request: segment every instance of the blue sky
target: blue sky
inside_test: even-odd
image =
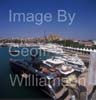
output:
[[[5,38],[14,37],[36,37],[43,36],[44,34],[45,31],[47,35],[51,33],[56,33],[63,37],[67,38],[82,39],[96,39],[96,4],[96,0],[0,0],[0,33],[0,37],[7,37]],[[70,26],[66,23],[68,22],[63,23],[59,23],[55,20],[49,23],[45,23],[45,21],[42,25],[38,26],[33,23],[25,23],[21,22],[21,23],[16,22],[14,23],[10,23],[8,19],[9,15],[8,16],[10,8],[13,12],[17,12],[30,13],[28,12],[35,13],[39,12],[44,13],[48,12],[52,13],[53,16],[54,14],[54,19],[56,19],[56,13],[58,9],[62,9],[67,11],[67,12],[71,13],[71,14],[75,12],[76,14],[73,24]]]

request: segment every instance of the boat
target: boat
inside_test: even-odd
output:
[[[43,49],[41,50],[52,53],[57,55],[59,56],[55,57],[55,58],[59,59],[64,62],[68,64],[73,67],[76,71],[80,72],[84,72],[86,69],[86,67],[83,61],[81,61],[83,60],[79,58],[77,54],[73,54],[69,55],[71,54],[65,54],[67,53],[63,50],[63,46],[56,44],[48,43],[44,45],[40,45],[39,48],[39,49]],[[50,58],[52,61],[52,62],[54,61]],[[47,61],[48,61],[48,60],[47,59]],[[49,60],[49,62],[50,62],[50,61]],[[47,64],[47,63],[46,62],[46,64]]]
[[[61,57],[61,59],[59,56],[59,59],[63,60],[64,62],[72,66],[76,71],[80,72],[84,72],[86,69],[86,67],[84,63],[81,58],[79,58],[77,54],[73,54],[75,55],[70,55]]]
[[[60,71],[62,66],[64,67],[65,65],[66,69],[71,69],[69,71],[69,72],[68,71],[68,70],[65,71],[67,72],[70,73],[74,72],[75,71],[79,72],[83,72],[87,69],[86,68],[83,62],[79,57],[75,56],[70,56],[67,55],[63,56],[54,56],[48,59],[44,60],[43,59],[43,63],[44,63],[50,67],[53,67],[54,66],[58,69],[59,68]],[[58,67],[59,65],[61,67]]]
[[[64,54],[63,47],[57,44],[48,43],[44,45],[39,45],[39,49],[50,53],[62,55]]]
[[[9,55],[10,54],[16,55],[19,54],[19,51],[15,50],[11,50],[13,51],[9,51]]]
[[[57,57],[53,57],[45,60],[43,60],[43,63],[50,67],[50,68],[54,68],[58,70],[61,74],[65,75],[69,75],[73,73],[75,71],[72,67],[72,66],[67,64],[62,60]]]
[[[68,90],[62,83],[59,77],[60,77],[59,71],[54,68],[50,68],[49,66],[46,66],[46,64],[42,63],[42,61],[35,58],[35,60],[32,59],[32,61],[26,60],[11,59],[9,60],[11,68],[14,72],[19,74],[20,75],[22,76],[20,77],[27,78],[27,76],[30,72],[30,74],[35,74],[33,75],[40,77],[38,78],[42,78],[42,77],[46,79],[48,79],[46,80],[51,82],[49,83],[48,81],[48,84],[42,88],[41,86],[41,90],[52,98],[54,99],[52,100],[56,100],[62,98],[62,95],[63,97],[65,93],[69,91]],[[59,80],[60,84],[58,86],[57,83]]]

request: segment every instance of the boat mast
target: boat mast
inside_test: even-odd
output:
[[[44,36],[45,40],[44,43],[47,43],[48,42],[47,37],[45,33],[45,30],[44,32]]]

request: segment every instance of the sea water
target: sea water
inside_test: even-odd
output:
[[[20,55],[21,56],[15,57],[10,56],[9,51],[8,53],[9,49],[8,47],[0,47],[0,98],[29,98],[36,99],[40,98],[38,99],[42,98],[40,99],[50,98],[40,90],[38,88],[34,87],[27,87],[23,86],[19,87],[18,85],[14,87],[12,87],[10,82],[9,75],[13,73],[12,72],[9,64],[9,59],[12,58],[17,58],[15,59],[19,58],[26,59],[29,57],[24,57]],[[46,59],[46,56],[42,56],[40,57]]]

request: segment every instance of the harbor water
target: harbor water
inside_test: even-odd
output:
[[[13,73],[12,72],[10,68],[9,61],[10,58],[12,58],[9,53],[9,51],[8,53],[9,49],[10,48],[6,47],[1,48],[0,46],[0,99],[3,98],[5,99],[8,98],[6,99],[11,98],[16,98],[14,99],[18,98],[16,99],[21,98],[26,98],[39,99],[37,98],[42,99],[50,98],[46,95],[46,94],[36,87],[27,87],[23,86],[19,87],[18,85],[14,87],[11,86],[10,79],[9,75]],[[24,57],[20,55],[21,56],[15,57],[13,58],[22,58],[27,59],[27,57]]]

